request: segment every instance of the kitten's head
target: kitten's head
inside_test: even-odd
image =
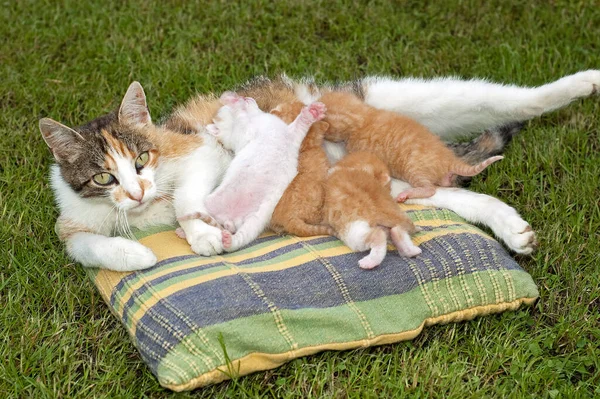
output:
[[[312,149],[321,147],[323,142],[324,136],[329,127],[328,123],[322,120],[313,123],[301,145],[300,152],[303,152]],[[297,118],[301,111],[305,106],[302,102],[294,101],[280,104],[275,108],[270,111],[270,113],[282,119],[285,123],[289,125]]]
[[[150,130],[154,129],[147,106],[144,91],[139,82],[134,82],[129,87],[118,110],[98,118],[80,127],[70,128],[49,118],[44,118],[39,121],[40,130],[45,141],[50,148],[59,167],[62,178],[79,196],[86,198],[95,198],[113,205],[121,210],[141,210],[157,196],[155,173],[158,162],[158,150],[148,138]]]
[[[243,147],[251,138],[251,133],[248,129],[248,116],[263,112],[258,107],[256,101],[249,97],[243,97],[233,92],[226,92],[219,98],[223,105],[217,112],[212,124],[207,125],[207,131],[212,135],[228,150],[237,151]]]
[[[340,161],[335,166],[336,168],[356,171],[362,173],[366,173],[372,177],[383,186],[389,189],[391,188],[391,178],[389,170],[386,164],[377,156],[369,152],[363,151],[348,154]]]

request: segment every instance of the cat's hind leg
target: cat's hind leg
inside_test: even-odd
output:
[[[366,238],[365,243],[370,249],[370,253],[359,261],[359,267],[363,269],[372,269],[381,264],[387,253],[387,234],[380,228],[377,227],[372,229]]]
[[[433,196],[436,191],[436,187],[432,185],[428,185],[426,186],[412,187],[401,192],[397,195],[396,200],[398,202],[404,202],[409,199],[423,198],[427,198]]]
[[[531,254],[537,246],[536,236],[530,225],[520,216],[516,210],[497,198],[487,195],[473,192],[465,189],[438,187],[434,195],[428,198],[412,199],[410,203],[449,209],[470,222],[488,226],[494,233],[501,240],[512,250],[521,254]],[[396,179],[392,179],[392,196],[396,196],[402,191],[411,186],[407,183]]]
[[[397,248],[398,252],[401,256],[412,257],[416,256],[422,253],[421,249],[413,243],[407,231],[400,226],[394,226],[390,231],[390,236],[392,241]]]
[[[482,80],[463,80],[455,78],[417,79],[397,79],[378,77],[366,78],[359,82],[366,103],[377,108],[389,110],[405,115],[418,121],[443,138],[447,139],[470,132],[478,132],[484,129],[517,121],[525,121],[565,106],[577,99],[597,93],[600,87],[600,70],[588,70],[564,77],[556,81],[537,87],[522,87],[493,83]]]

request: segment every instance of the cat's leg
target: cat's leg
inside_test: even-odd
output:
[[[186,216],[197,214],[208,214],[204,204],[205,199],[216,186],[229,161],[223,153],[206,145],[193,152],[188,158],[179,162],[179,171],[182,175],[180,182],[174,193],[174,205],[177,217],[193,252],[203,256],[217,255],[223,251],[221,229],[210,225],[199,219],[195,218],[186,220]]]
[[[408,203],[418,204],[449,209],[470,222],[488,226],[494,233],[501,240],[512,250],[521,254],[531,254],[537,245],[535,233],[527,222],[523,220],[516,210],[498,199],[488,195],[472,192],[465,189],[438,187],[435,194],[429,198],[408,200]],[[392,179],[392,196],[396,197],[400,192],[410,187],[408,183]]]
[[[398,79],[373,77],[363,79],[360,87],[366,103],[378,108],[394,111],[415,119],[443,138],[447,139],[470,132],[478,132],[490,127],[498,126],[517,121],[524,121],[565,106],[575,100],[596,93],[600,87],[600,70],[588,70],[564,77],[556,81],[537,87],[522,87],[492,83],[481,80],[463,80],[455,78],[417,79]]]
[[[390,236],[392,241],[397,248],[398,252],[401,256],[412,257],[416,256],[422,253],[421,249],[413,243],[407,231],[400,226],[394,226],[390,231]]]
[[[413,187],[405,190],[398,194],[396,198],[396,202],[404,202],[409,199],[426,198],[430,197],[436,193],[436,187],[432,185],[427,185],[425,186]]]
[[[360,268],[365,269],[372,269],[379,265],[385,257],[387,252],[387,234],[382,228],[378,227],[373,228],[366,221],[358,220],[348,224],[346,228],[340,233],[340,238],[348,247],[354,251],[359,251],[370,250],[369,254],[361,259],[358,263]]]
[[[67,237],[65,240],[67,252],[74,260],[86,267],[97,267],[122,272],[147,269],[155,265],[158,260],[151,250],[138,242],[121,237],[109,237],[97,234],[84,232],[80,232]]]
[[[303,108],[300,113],[293,122],[289,125],[288,130],[291,136],[292,143],[299,147],[307,133],[313,123],[322,119],[325,117],[326,108],[324,104],[319,102],[315,102]]]
[[[245,217],[243,222],[237,229],[236,233],[232,235],[230,245],[223,248],[228,252],[233,252],[255,240],[265,229],[267,226],[273,211],[274,205],[272,200],[267,199],[259,207],[259,209]],[[223,235],[222,240],[225,238]]]

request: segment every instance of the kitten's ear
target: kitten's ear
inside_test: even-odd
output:
[[[276,116],[281,117],[281,116],[283,112],[283,108],[282,104],[280,104],[278,105],[270,111],[270,113]]]
[[[129,87],[123,99],[119,109],[118,116],[119,122],[125,124],[136,127],[142,127],[152,123],[146,100],[144,90],[139,82],[133,82]]]
[[[219,135],[219,131],[218,127],[214,124],[210,124],[206,126],[206,128],[207,132],[213,136],[215,136],[215,137]]]
[[[44,118],[39,121],[39,128],[44,140],[51,150],[57,162],[72,162],[76,160],[81,153],[84,139],[78,132],[64,125],[49,118]]]

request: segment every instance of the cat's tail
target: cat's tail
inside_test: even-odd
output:
[[[289,220],[284,230],[291,234],[293,234],[302,237],[306,237],[324,235],[328,235],[335,236],[335,232],[330,226],[324,225],[314,225],[306,223],[304,220],[298,218],[294,218]]]
[[[449,143],[448,146],[455,154],[467,163],[472,165],[480,163],[492,156],[503,154],[504,149],[511,141],[514,136],[522,130],[525,122],[512,122],[507,124],[489,129],[485,131],[480,135],[469,142]]]
[[[450,172],[448,174],[443,180],[441,184],[443,186],[451,186],[453,181],[454,175],[463,176],[474,176],[482,172],[486,168],[493,163],[498,161],[504,158],[503,156],[493,156],[476,165],[469,165],[465,163],[461,160],[457,160],[450,168]]]

